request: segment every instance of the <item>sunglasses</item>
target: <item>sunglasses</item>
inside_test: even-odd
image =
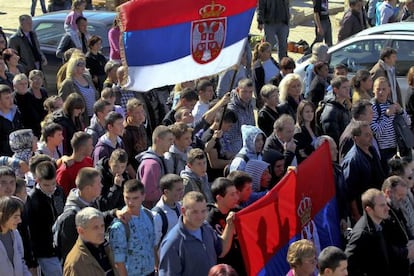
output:
[[[77,62],[76,65],[78,67],[85,67],[86,63],[85,65],[85,62]]]

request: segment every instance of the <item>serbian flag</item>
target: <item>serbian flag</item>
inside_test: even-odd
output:
[[[333,174],[333,170],[328,143],[326,142],[297,167],[297,171],[291,171],[265,196],[258,201],[237,213],[235,224],[248,275],[276,275],[285,276],[289,269],[286,257],[289,244],[300,239],[308,239],[313,241],[318,252],[327,246],[331,245],[340,246],[341,241],[338,212],[335,197],[335,188]]]
[[[256,6],[256,0],[133,0],[123,4],[119,8],[121,23],[123,51],[123,61],[127,66],[130,79],[128,85],[129,89],[140,91],[147,91],[153,88],[179,83],[215,74],[230,67],[239,61],[245,45]]]

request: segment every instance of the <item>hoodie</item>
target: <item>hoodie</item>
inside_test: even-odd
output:
[[[164,153],[164,157],[166,168],[168,173],[171,173],[179,175],[181,171],[183,171],[185,168],[187,161],[187,154],[191,148],[192,147],[188,147],[186,151],[183,152],[178,149],[175,144],[171,145],[168,152]]]
[[[113,145],[109,138],[107,134],[105,134],[99,138],[98,142],[95,147],[93,153],[94,167],[102,157],[110,157],[111,154],[114,150],[119,148],[124,149],[124,145],[122,139],[119,137],[117,137],[117,141],[115,145]]]
[[[17,106],[13,105],[13,106],[9,113],[7,114],[3,114],[0,110],[0,156],[11,156],[13,153],[10,147],[9,142],[9,134],[15,130],[20,129],[23,127],[22,122],[21,115],[17,108]]]
[[[51,152],[49,148],[48,148],[46,143],[44,142],[39,142],[37,145],[37,149],[36,153],[45,154],[49,156],[50,157],[55,160],[59,159],[62,155],[58,147],[55,148],[57,149],[53,152]]]
[[[213,199],[211,192],[210,186],[208,180],[207,174],[204,176],[200,177],[195,174],[191,170],[188,166],[185,166],[185,168],[180,174],[180,175],[183,179],[184,187],[184,194],[189,193],[187,192],[194,191],[201,192],[204,196],[206,199],[207,203],[211,203],[214,202]]]
[[[262,152],[257,153],[255,147],[255,142],[258,136],[259,135],[263,135],[263,142],[265,141],[266,137],[263,131],[255,126],[247,125],[242,125],[241,129],[242,135],[243,146],[236,156],[232,161],[230,167],[230,172],[237,170],[245,171],[246,162],[249,160],[262,160]]]

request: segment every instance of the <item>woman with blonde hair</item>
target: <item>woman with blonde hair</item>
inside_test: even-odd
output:
[[[99,99],[99,94],[94,85],[90,76],[86,72],[85,68],[86,64],[85,58],[83,56],[75,55],[69,59],[67,67],[66,78],[63,82],[59,90],[58,95],[65,101],[68,96],[72,93],[76,93],[80,95],[83,100],[85,104],[85,111],[83,115],[83,121],[85,125],[89,125],[90,118],[94,115],[93,106],[96,100]]]
[[[300,76],[297,74],[292,73],[285,76],[282,80],[279,85],[279,103],[280,101],[279,110],[279,114],[287,114],[291,116],[296,121],[297,108],[299,104],[302,99],[301,93],[303,85]]]

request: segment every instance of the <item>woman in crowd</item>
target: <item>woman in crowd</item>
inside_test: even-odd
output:
[[[32,276],[23,260],[24,252],[22,239],[17,229],[18,224],[21,223],[21,216],[23,209],[23,204],[20,199],[14,197],[4,196],[0,198],[0,249],[0,275],[15,275]]]
[[[368,70],[358,70],[355,75],[352,79],[352,87],[354,88],[352,96],[352,103],[355,104],[362,99],[371,100],[373,96],[372,91],[373,81],[370,74]]]
[[[18,63],[20,58],[17,53],[16,50],[10,48],[6,48],[2,53],[2,56],[7,66],[7,70],[10,74],[14,76],[20,73],[24,72],[23,66]]]
[[[280,71],[278,63],[272,58],[272,46],[267,42],[263,42],[256,45],[253,54],[253,66],[252,64],[253,70],[253,76],[254,78],[256,91],[259,92],[265,83],[269,83],[274,77],[278,75]],[[260,109],[263,105],[263,101],[258,92],[256,95],[256,106]]]
[[[121,61],[120,52],[120,45],[119,41],[120,35],[120,29],[118,23],[119,18],[117,14],[114,19],[113,24],[111,28],[108,33],[108,38],[110,46],[110,60],[113,60],[119,62]]]
[[[80,95],[85,105],[85,111],[82,118],[84,125],[89,125],[90,118],[94,115],[93,106],[95,102],[99,97],[98,91],[96,91],[94,85],[90,76],[86,74],[85,69],[86,64],[85,59],[81,56],[74,55],[70,58],[68,62],[67,69],[66,78],[62,84],[58,94],[65,101],[68,96],[74,92]]]
[[[319,102],[323,100],[325,96],[327,89],[329,85],[328,81],[329,71],[329,67],[327,63],[323,62],[319,61],[321,62],[317,62],[314,66],[314,72],[315,76],[311,83],[311,84],[308,96],[308,100],[313,103],[314,106],[318,106]]]
[[[287,257],[287,261],[292,269],[287,273],[287,276],[312,276],[316,275],[315,273],[317,262],[317,254],[316,249],[314,245],[311,241],[305,239],[301,239],[291,244],[288,249]]]
[[[408,86],[407,95],[409,95],[409,99],[406,105],[407,112],[410,116],[413,123],[414,115],[414,66],[412,66],[409,70],[407,74],[407,78]],[[412,127],[413,129],[413,124]]]
[[[39,124],[39,126],[41,121],[45,117],[47,113],[44,109],[43,105],[48,96],[48,94],[46,90],[43,86],[44,76],[41,70],[32,70],[29,74],[29,93],[32,94],[34,99],[32,103],[34,112],[35,112],[37,117],[38,117]],[[35,129],[35,135],[40,134],[40,129]],[[37,127],[37,123],[36,121],[36,125]]]
[[[279,91],[277,87],[271,84],[265,84],[262,88],[260,92],[261,96],[264,101],[264,105],[258,113],[258,126],[265,134],[268,138],[273,132],[273,124],[279,117],[279,111],[277,106],[279,103]]]
[[[88,48],[89,50],[86,55],[86,66],[89,70],[95,87],[98,91],[101,91],[103,87],[103,82],[105,81],[106,75],[105,70],[105,66],[107,61],[104,55],[101,54],[100,51],[102,47],[102,38],[96,35],[92,35],[88,40]]]
[[[315,150],[315,145],[317,138],[315,134],[315,112],[314,114],[315,109],[313,104],[306,100],[300,101],[297,111],[297,119],[295,129],[294,140],[296,144],[296,155],[298,163],[302,162],[305,159]]]
[[[63,129],[63,134],[64,138],[63,143],[63,155],[71,155],[73,150],[72,149],[70,141],[75,132],[80,131],[84,131],[85,127],[81,119],[81,115],[85,109],[85,105],[83,100],[81,96],[76,93],[71,93],[64,102],[63,108],[53,113],[51,117],[52,121],[61,125]]]
[[[279,85],[279,103],[280,101],[279,110],[279,114],[287,114],[296,120],[297,108],[302,98],[301,94],[302,86],[303,85],[300,76],[297,74],[289,74],[283,78]]]

